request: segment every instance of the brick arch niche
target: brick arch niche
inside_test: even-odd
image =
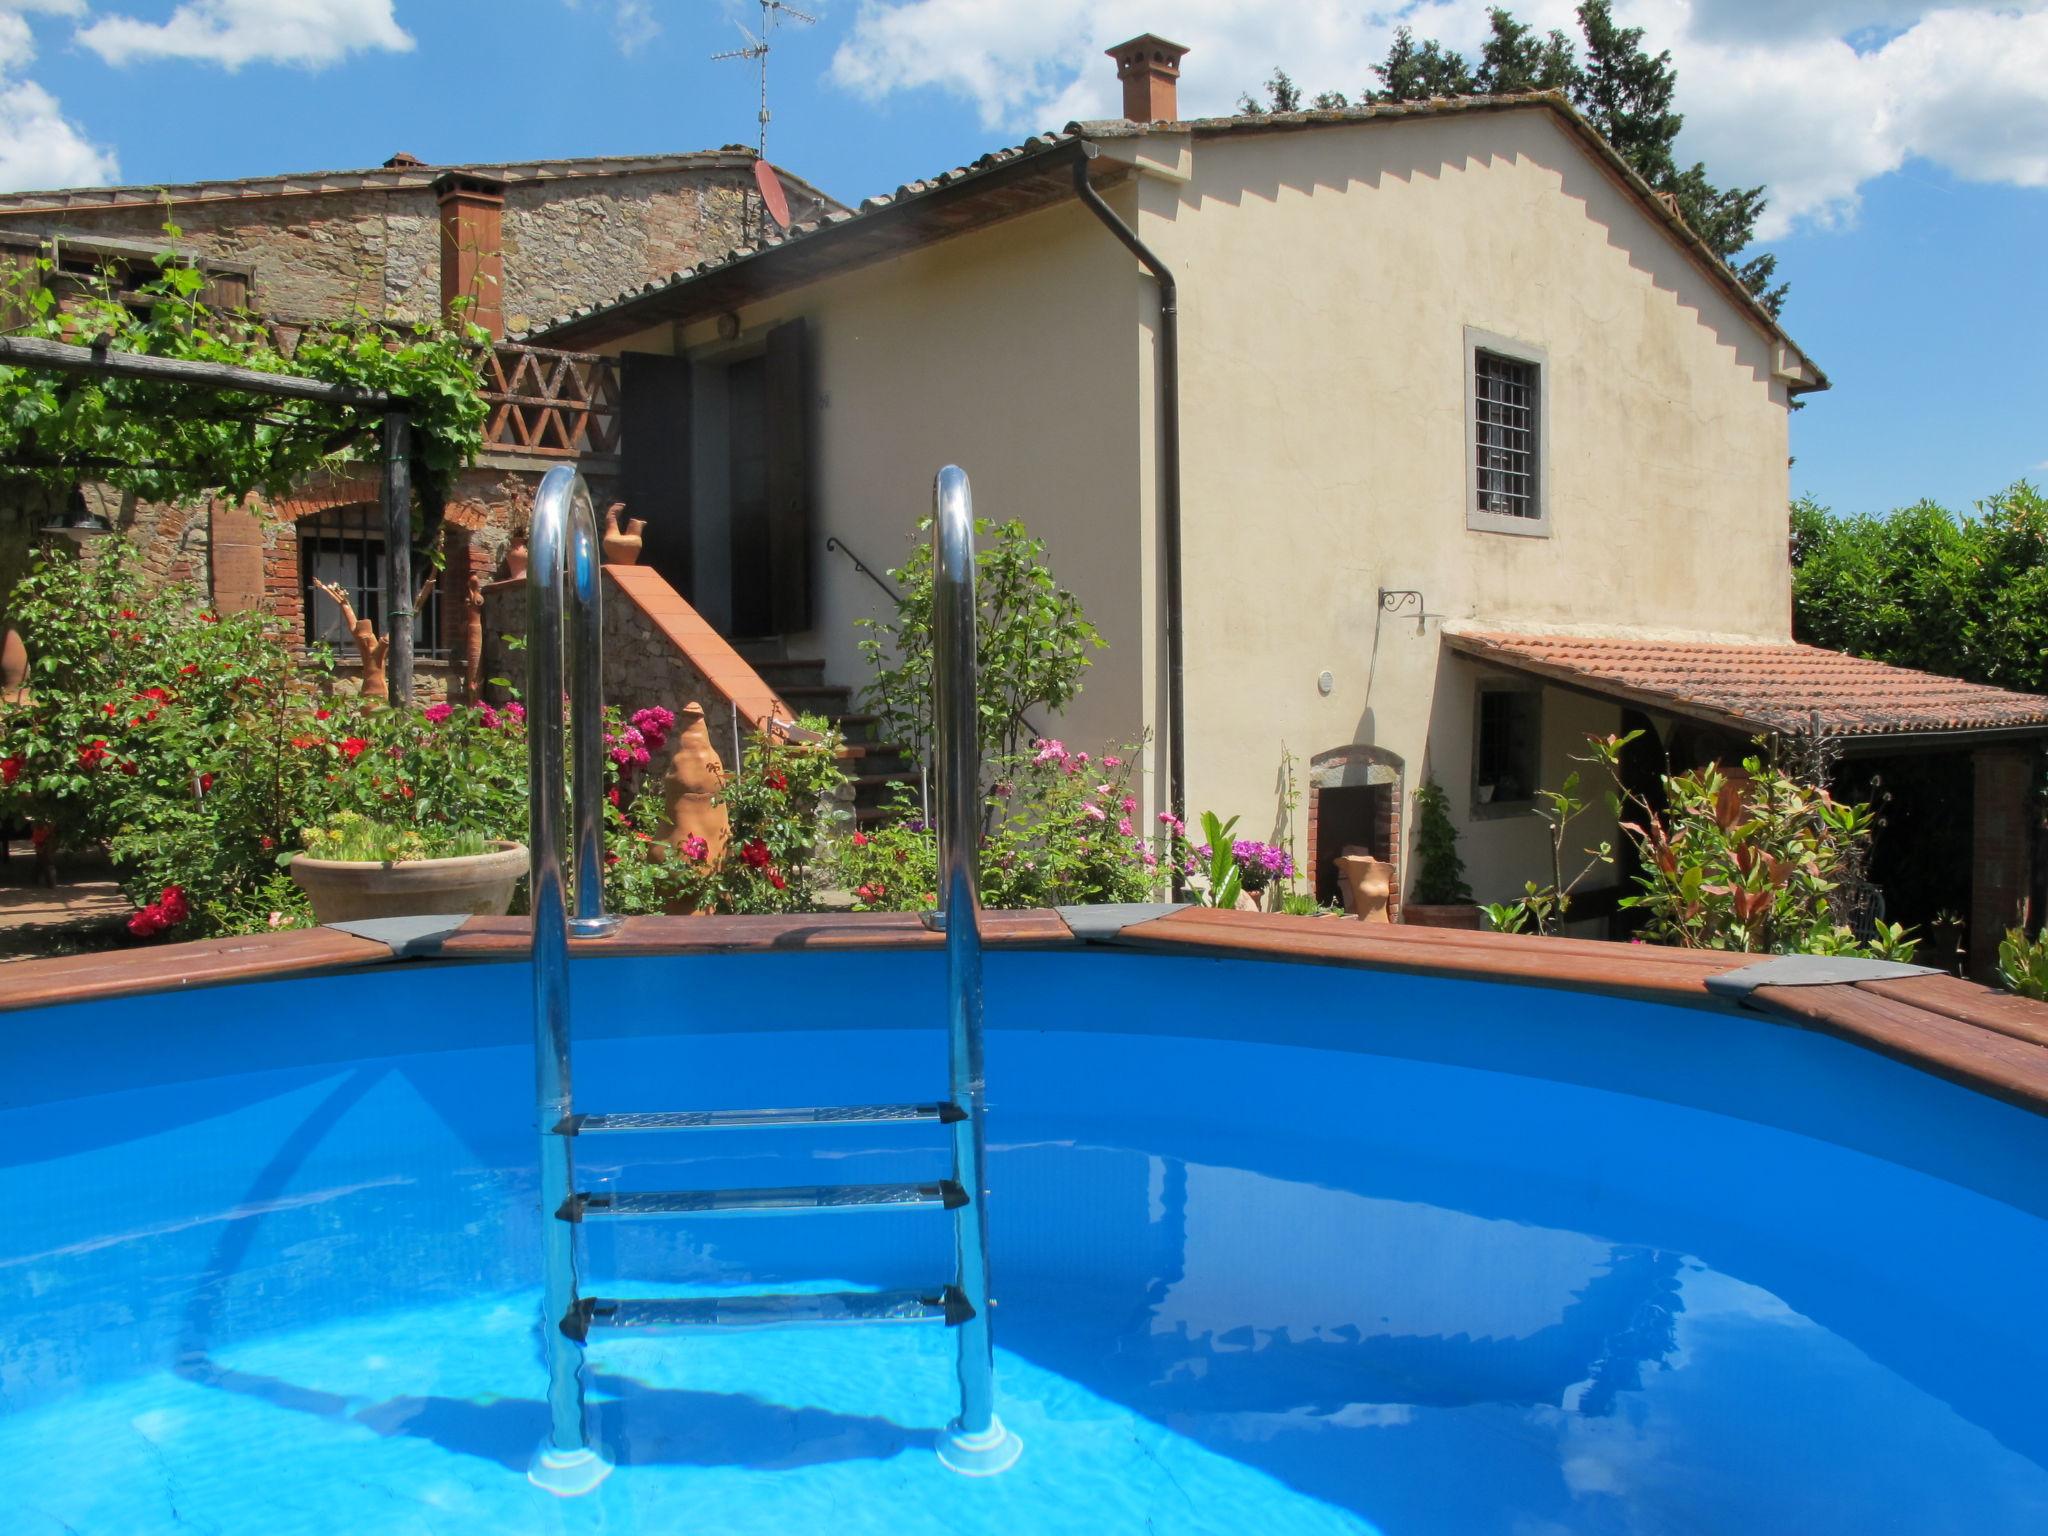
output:
[[[1327,902],[1342,901],[1333,862],[1347,847],[1362,848],[1395,867],[1390,915],[1397,918],[1401,887],[1400,831],[1405,775],[1403,759],[1382,747],[1353,743],[1316,754],[1309,763],[1307,828],[1308,874],[1317,898]]]

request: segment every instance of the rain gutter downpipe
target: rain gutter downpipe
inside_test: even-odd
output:
[[[1171,271],[1097,192],[1089,180],[1088,164],[1100,155],[1099,146],[1084,141],[1072,166],[1077,197],[1157,280],[1159,296],[1158,407],[1161,435],[1160,487],[1168,685],[1168,806],[1175,819],[1185,825],[1184,675],[1179,358],[1176,281]],[[1176,894],[1183,884],[1180,870],[1173,872]]]

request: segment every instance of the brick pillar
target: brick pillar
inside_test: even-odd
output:
[[[1982,747],[1973,753],[1973,814],[1969,964],[1971,975],[1986,980],[1995,977],[1999,940],[2009,927],[2029,924],[2034,787],[2039,761],[2037,749],[2027,746]]]
[[[504,336],[502,229],[505,183],[489,177],[460,172],[445,173],[432,184],[439,203],[441,240],[440,289],[444,316],[455,300],[474,298],[468,317],[498,339]]]
[[[240,613],[259,607],[265,588],[265,541],[261,516],[251,509],[214,502],[210,511],[210,583],[213,606],[221,613]]]

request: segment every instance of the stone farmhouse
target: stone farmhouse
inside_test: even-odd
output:
[[[1589,734],[1644,728],[1635,773],[1737,754],[1752,736],[1821,731],[1858,755],[1970,753],[1974,766],[1971,946],[1980,965],[2034,885],[2026,812],[2048,701],[1882,667],[1791,642],[1787,411],[1826,375],[1686,225],[1562,99],[1535,95],[1185,122],[1176,107],[1181,48],[1147,35],[1111,51],[1126,90],[1124,119],[1075,124],[698,264],[525,333],[533,344],[615,357],[632,417],[621,475],[635,514],[648,518],[648,560],[701,627],[749,645],[787,696],[860,678],[854,621],[888,604],[871,576],[903,556],[942,462],[969,470],[980,515],[1024,518],[1111,642],[1060,729],[1077,746],[1149,738],[1149,806],[1240,812],[1254,835],[1283,819],[1282,746],[1305,766],[1306,850],[1323,894],[1339,850],[1361,845],[1407,869],[1413,790],[1428,777],[1447,789],[1476,896],[1504,900],[1549,871],[1535,791],[1562,782]],[[1588,844],[1615,833],[1597,811],[1573,833]]]
[[[172,240],[207,271],[209,303],[253,309],[280,330],[367,314],[404,322],[433,317],[458,298],[495,338],[727,250],[742,240],[756,184],[754,152],[731,148],[679,154],[438,166],[398,153],[376,168],[158,186],[129,186],[0,194],[0,261],[54,257],[58,281],[106,270],[143,274]],[[223,610],[268,606],[310,640],[335,641],[345,670],[353,657],[334,605],[310,592],[315,579],[337,582],[382,631],[383,540],[374,467],[357,477],[321,480],[275,506],[150,507],[88,485],[87,498],[117,527],[134,535],[158,576],[198,583]],[[540,473],[573,458],[604,494],[617,477],[620,426],[617,370],[611,360],[502,344],[487,365],[489,449],[450,496],[448,577],[420,612],[416,635],[423,685],[438,692],[460,642],[467,575],[487,581],[501,569]],[[0,495],[0,595],[52,507],[41,488]],[[777,172],[794,217],[815,217],[840,206],[799,177]]]

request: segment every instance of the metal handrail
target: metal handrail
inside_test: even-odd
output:
[[[559,1327],[579,1303],[573,1224],[554,1218],[574,1191],[573,1138],[556,1130],[571,1114],[569,937],[604,937],[619,925],[603,913],[603,776],[601,678],[601,554],[591,497],[581,474],[565,464],[547,472],[534,498],[529,536],[527,669],[530,884],[536,1079],[544,1266],[543,1337],[549,1380],[550,1430],[528,1475],[556,1493],[592,1486],[609,1470],[590,1433],[586,1410],[583,1347]],[[568,911],[564,871],[565,793],[574,788],[574,917]],[[565,696],[569,707],[568,764],[562,719]],[[565,618],[574,618],[565,648]]]
[[[901,593],[866,563],[848,546],[836,536],[828,536],[824,546],[828,552],[836,551],[845,555],[851,562],[857,572],[866,576],[894,602],[901,602]]]
[[[948,465],[939,472],[934,486],[932,620],[939,919],[946,935],[950,1101],[967,1113],[953,1123],[954,1181],[968,1199],[955,1210],[956,1283],[973,1316],[956,1329],[961,1410],[940,1448],[941,1459],[961,1471],[986,1475],[1012,1464],[1021,1447],[995,1415],[985,1189],[985,1084],[981,937],[979,927],[978,865],[982,808],[978,714],[974,529],[969,481],[962,469]]]

